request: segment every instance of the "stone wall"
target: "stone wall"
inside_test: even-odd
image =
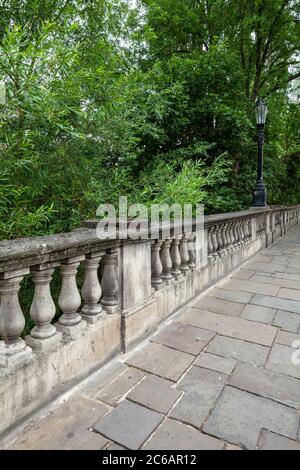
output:
[[[0,434],[4,435],[14,426],[118,354],[126,351],[155,331],[159,324],[215,282],[228,274],[251,256],[283,235],[291,225],[299,223],[299,206],[209,216],[205,218],[204,234],[200,248],[188,242],[194,238],[197,227],[193,225],[187,233],[175,234],[174,226],[168,239],[161,236],[154,240],[115,240],[103,242],[96,237],[95,222],[89,222],[81,229],[68,234],[0,242],[0,364]],[[24,319],[18,297],[21,282],[28,275],[34,284],[35,291],[31,307],[31,316],[35,326],[23,340]],[[53,323],[55,309],[50,289],[51,276],[56,268],[61,270],[62,281],[58,303],[62,313],[57,322]],[[76,281],[76,272],[81,263],[84,267],[85,274],[83,286],[80,293]]]

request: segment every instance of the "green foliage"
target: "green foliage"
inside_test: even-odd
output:
[[[204,203],[208,213],[243,209],[249,207],[256,176],[256,142],[253,102],[259,94],[268,97],[269,110],[266,133],[265,173],[270,204],[299,203],[300,146],[299,142],[300,116],[299,106],[293,99],[298,87],[293,86],[293,97],[289,87],[299,72],[299,13],[296,2],[289,0],[140,0],[134,8],[126,0],[0,0],[0,79],[7,83],[7,103],[0,107],[0,239],[66,231],[80,225],[82,220],[95,214],[97,206],[102,202],[117,203],[120,195],[127,195],[132,203]]]

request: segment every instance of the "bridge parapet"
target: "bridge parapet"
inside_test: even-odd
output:
[[[0,394],[2,398],[0,408],[0,434],[6,432],[19,421],[78,382],[116,355],[122,353],[154,332],[158,325],[189,302],[211,285],[228,274],[244,261],[285,234],[289,227],[300,222],[300,206],[272,208],[206,216],[199,243],[195,243],[198,228],[195,222],[184,231],[177,231],[175,225],[170,225],[170,233],[166,238],[160,231],[157,238],[101,240],[97,237],[95,221],[88,221],[83,228],[65,234],[0,242]],[[32,329],[25,334],[25,318],[23,310],[22,286],[24,282],[32,285],[29,313]],[[57,287],[57,299],[53,291],[53,276]]]

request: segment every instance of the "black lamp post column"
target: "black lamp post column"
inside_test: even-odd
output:
[[[266,206],[266,190],[263,178],[263,154],[264,136],[264,132],[265,124],[257,124],[258,136],[258,162],[257,177],[257,181],[256,186],[253,193],[253,206],[257,207],[261,206],[262,207]]]
[[[258,158],[257,181],[256,186],[253,193],[253,207],[266,207],[267,203],[267,198],[266,189],[263,178],[263,155],[264,137],[265,123],[267,111],[267,107],[263,101],[259,100],[256,104],[256,110],[255,108],[257,126],[258,142]]]

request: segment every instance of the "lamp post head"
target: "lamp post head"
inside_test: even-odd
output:
[[[6,103],[6,91],[5,82],[1,81],[0,82],[0,105],[5,105]]]
[[[255,105],[255,109],[256,121],[257,125],[264,125],[266,121],[266,117],[268,109],[266,104],[263,100],[259,99],[258,99]]]

